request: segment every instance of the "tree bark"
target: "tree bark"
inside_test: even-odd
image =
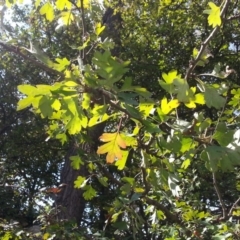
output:
[[[58,216],[58,220],[64,220],[77,222],[77,224],[80,224],[85,206],[85,201],[82,194],[82,190],[74,188],[74,182],[77,178],[79,176],[85,176],[87,175],[87,171],[85,166],[81,166],[79,170],[74,170],[71,165],[71,162],[70,157],[78,154],[78,149],[74,146],[69,152],[66,157],[65,160],[64,166],[61,173],[61,182],[62,184],[66,184],[62,189],[62,190],[58,195],[56,199],[56,205],[58,209],[59,213]]]
[[[98,140],[100,136],[103,132],[105,124],[99,124],[92,128],[88,131],[88,135],[89,141],[81,144],[78,148],[75,143],[74,145],[67,155],[65,159],[64,167],[63,167],[61,175],[61,183],[66,184],[58,195],[56,199],[55,203],[59,211],[58,220],[62,220],[73,221],[80,225],[85,207],[86,205],[86,201],[83,196],[83,191],[80,189],[74,188],[74,182],[77,178],[79,176],[87,177],[88,175],[86,164],[83,166],[81,165],[79,170],[74,170],[71,165],[70,157],[78,154],[79,147],[86,157],[96,152],[98,145],[99,140]]]

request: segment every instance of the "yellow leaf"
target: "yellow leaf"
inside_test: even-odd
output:
[[[36,0],[35,3],[35,9],[36,7],[37,9],[40,4],[41,0]]]
[[[90,0],[83,0],[83,7],[87,9],[90,8]],[[81,0],[78,0],[77,3],[77,7],[81,7]]]
[[[120,134],[118,134],[116,140],[118,144],[121,148],[126,148],[126,144],[124,140],[121,138]]]
[[[6,0],[6,6],[9,8],[14,4],[16,3],[16,0],[12,1],[13,0]]]
[[[54,10],[52,5],[48,2],[42,6],[40,10],[40,14],[43,15],[45,14],[46,15],[46,19],[50,21],[51,22],[54,18]]]
[[[103,154],[107,153],[106,159],[107,161],[107,163],[112,163],[117,159],[121,159],[122,157],[122,150],[119,148],[126,148],[126,144],[124,140],[123,140],[118,132],[114,133],[105,133],[100,136],[100,140],[107,143],[104,144],[98,148],[97,153],[99,154]]]
[[[170,84],[173,83],[174,79],[182,77],[180,76],[182,75],[177,75],[177,71],[175,70],[173,70],[168,73],[169,74],[163,73],[162,76],[166,83]]]
[[[189,103],[185,103],[185,106],[189,108],[196,108],[196,105],[194,101],[190,101]]]
[[[70,1],[68,0],[57,0],[55,4],[58,10],[59,8],[60,12],[62,10],[66,7],[67,9],[71,9],[71,5],[72,5]]]
[[[65,25],[70,25],[74,18],[73,14],[69,11],[70,12],[62,12],[61,14],[61,18],[60,16],[59,21],[63,23]]]
[[[97,23],[95,28],[95,32],[97,36],[101,34],[101,33],[105,28],[105,26],[102,26],[101,23]]]
[[[47,240],[50,236],[50,234],[48,232],[43,235],[43,240]]]
[[[166,98],[163,98],[161,102],[161,109],[163,113],[164,114],[166,115],[167,114],[173,109],[178,107],[180,103],[179,102],[177,99],[172,100],[168,103]]]
[[[199,93],[195,95],[195,102],[199,104],[205,104],[205,102],[204,95],[201,93]]]
[[[114,140],[116,138],[116,134],[118,133],[103,133],[100,137],[99,139],[104,142],[108,142]]]
[[[61,104],[59,100],[57,99],[51,104],[53,105],[51,105],[53,109],[57,111],[60,110],[61,106]]]
[[[211,25],[214,26],[212,27],[221,26],[221,22],[220,7],[217,7],[213,2],[209,2],[208,4],[211,9],[205,10],[204,13],[209,14],[208,18],[208,22],[211,27]]]
[[[168,104],[171,109],[177,108],[179,105],[180,104],[178,100],[176,99],[172,100],[168,103]]]

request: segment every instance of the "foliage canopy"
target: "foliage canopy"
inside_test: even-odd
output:
[[[18,73],[22,80],[14,83],[18,90],[8,89],[18,98],[17,111],[29,119],[31,128],[24,128],[25,134],[39,135],[40,149],[48,152],[43,161],[39,161],[37,152],[32,153],[30,148],[22,150],[26,154],[37,155],[30,160],[15,161],[12,170],[6,171],[12,156],[5,152],[14,152],[14,140],[1,151],[1,160],[9,178],[19,179],[22,172],[10,174],[25,165],[26,175],[39,180],[29,167],[37,168],[41,176],[48,167],[53,175],[60,171],[59,164],[63,162],[63,151],[71,146],[67,154],[72,171],[68,169],[66,159],[60,180],[53,181],[51,177],[35,183],[34,196],[39,196],[38,190],[44,185],[48,189],[40,193],[42,201],[52,194],[53,207],[48,204],[40,209],[38,199],[31,208],[36,210],[37,220],[43,228],[35,234],[12,226],[8,221],[16,216],[1,216],[4,220],[1,227],[3,239],[23,239],[35,237],[42,239],[160,239],[170,240],[181,239],[239,239],[240,191],[239,99],[240,95],[239,78],[239,55],[240,33],[238,26],[240,17],[238,4],[227,0],[210,2],[204,1],[105,1],[103,6],[99,1],[79,0],[35,1],[28,5],[17,5],[22,2],[6,0],[2,9],[1,40],[2,61],[10,62],[1,66],[1,78],[10,82],[6,72]],[[63,201],[66,191],[77,191],[79,198],[71,198],[73,206],[80,198],[84,207],[78,217],[73,218]],[[6,6],[14,12],[13,22],[20,24],[8,24],[6,16]],[[18,132],[5,132],[0,130],[2,136],[9,139],[22,134]],[[1,107],[10,109],[16,102],[3,100]],[[25,123],[22,117],[16,130],[21,131]],[[49,187],[57,182],[61,184],[61,188]],[[9,186],[4,183],[1,191],[5,192]],[[56,149],[61,160],[54,158]],[[41,135],[46,136],[47,146]],[[69,214],[62,217],[64,210]],[[30,62],[32,70],[27,69]],[[61,182],[68,178],[70,182]],[[14,122],[9,126],[14,129]]]

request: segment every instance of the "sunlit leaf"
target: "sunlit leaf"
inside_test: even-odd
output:
[[[72,5],[70,1],[68,0],[57,0],[55,3],[56,6],[58,10],[63,10],[66,6],[67,9],[71,9],[71,5]]]
[[[41,16],[42,15],[46,15],[46,19],[50,21],[51,22],[54,18],[55,17],[54,14],[54,9],[50,2],[45,3],[41,8],[40,11]]]
[[[78,176],[76,180],[74,182],[74,188],[81,188],[85,186],[87,182],[86,178],[81,176]]]
[[[126,144],[124,140],[123,140],[118,132],[114,133],[105,133],[100,136],[100,140],[107,143],[100,146],[97,151],[98,154],[102,154],[107,153],[106,159],[107,161],[107,163],[112,163],[117,159],[121,159],[122,157],[122,150],[119,148],[126,148]]]
[[[221,26],[221,20],[220,11],[220,7],[217,7],[213,2],[209,2],[208,4],[211,9],[208,10],[204,10],[204,13],[209,14],[208,18],[208,22],[211,27],[212,24],[212,27]]]
[[[129,152],[127,151],[122,151],[122,158],[117,160],[115,164],[116,167],[117,165],[118,170],[123,170],[125,167]]]

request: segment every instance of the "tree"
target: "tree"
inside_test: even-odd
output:
[[[44,221],[45,227],[44,238],[74,239],[105,239],[197,239],[239,239],[239,153],[239,75],[238,66],[239,30],[236,26],[239,20],[238,5],[227,0],[221,2],[171,1],[134,1],[130,3],[122,1],[105,1],[106,9],[105,14],[97,2],[60,0],[55,2],[47,1],[37,2],[32,8],[35,14],[29,28],[30,48],[25,46],[19,33],[14,33],[24,47],[2,41],[0,45],[5,51],[14,53],[23,59],[23,64],[30,59],[40,72],[49,82],[45,84],[25,83],[18,86],[18,91],[26,97],[20,97],[18,104],[18,111],[29,108],[46,121],[48,126],[47,133],[50,139],[58,139],[62,144],[70,146],[61,175],[62,188],[51,190],[55,195],[54,213],[51,217],[52,223]],[[43,41],[36,44],[36,39],[43,39]]]

